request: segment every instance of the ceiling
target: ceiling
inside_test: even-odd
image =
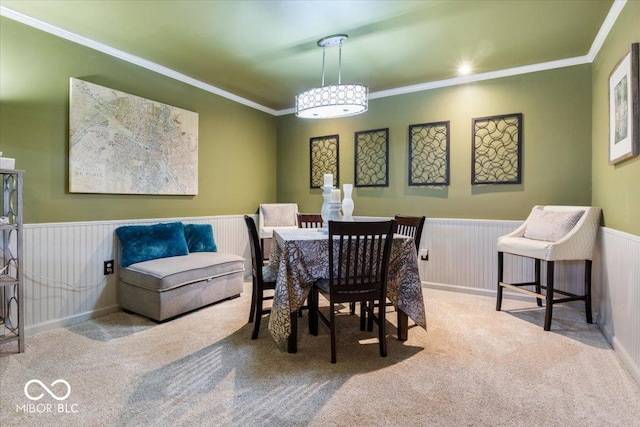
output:
[[[16,12],[154,63],[257,104],[274,113],[293,108],[295,93],[321,84],[322,50],[316,43],[321,37],[341,33],[350,36],[342,50],[342,82],[366,84],[373,94],[457,77],[458,68],[463,61],[471,63],[473,75],[587,56],[613,4],[613,0],[542,0],[354,1],[207,1],[203,0],[123,1],[0,0],[3,14]],[[326,84],[337,82],[337,48],[328,48],[327,53]]]

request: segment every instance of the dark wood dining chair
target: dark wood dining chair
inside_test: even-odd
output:
[[[425,216],[418,217],[414,216],[409,216],[397,214],[394,218],[396,222],[396,233],[412,237],[415,243],[417,252],[419,251],[422,233],[424,225],[425,220]]]
[[[321,214],[313,214],[297,213],[298,227],[301,228],[322,228],[323,220]]]
[[[245,215],[244,217],[247,227],[252,259],[252,279],[253,287],[250,313],[248,323],[254,323],[252,339],[258,339],[261,320],[263,315],[270,313],[270,309],[264,307],[264,300],[273,300],[273,295],[265,296],[265,291],[275,289],[276,281],[276,277],[267,266],[264,266],[262,255],[262,251],[256,226],[254,220],[249,216]]]
[[[336,363],[336,304],[356,302],[360,302],[361,312],[360,329],[365,330],[365,311],[370,321],[376,323],[378,327],[380,354],[383,358],[387,356],[385,311],[383,302],[386,298],[387,273],[395,222],[392,220],[379,222],[349,222],[329,221],[329,280],[323,279],[316,282],[309,295],[310,314],[309,319],[309,327],[312,335],[318,335],[318,318],[330,328],[331,342],[331,363]],[[325,316],[318,308],[320,294],[329,301],[329,317]],[[377,306],[378,314],[374,314]]]
[[[419,252],[422,233],[426,217],[424,216],[419,217],[397,214],[395,217],[396,226],[395,233],[411,237],[415,244],[417,253]],[[390,301],[386,301],[386,306],[390,307],[395,305]],[[355,306],[351,305],[351,312],[355,313]],[[372,330],[371,322],[369,322],[368,330]]]
[[[422,233],[425,220],[425,216],[420,217],[397,214],[395,216],[396,228],[395,233],[411,237],[414,241],[417,253],[419,252]],[[355,311],[355,304],[351,304],[351,311],[352,315]],[[393,306],[392,302],[388,301],[385,306]]]
[[[297,213],[298,228],[322,228],[323,220],[321,214],[315,214]],[[309,308],[308,305],[303,305],[298,311],[298,316],[301,317],[303,316],[303,310]]]

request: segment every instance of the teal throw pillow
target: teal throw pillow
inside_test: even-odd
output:
[[[141,225],[123,226],[116,229],[116,233],[121,243],[121,253],[120,266],[125,267],[135,263],[161,258],[184,255],[188,255],[189,251],[185,237],[183,225],[180,221],[171,223],[161,223],[153,225]]]
[[[185,224],[184,229],[185,236],[187,243],[189,252],[217,252],[217,247],[214,238],[212,227],[210,224]]]

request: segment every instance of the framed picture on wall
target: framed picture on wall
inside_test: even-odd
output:
[[[355,187],[388,187],[389,153],[388,128],[379,129],[355,132]]]
[[[69,193],[164,195],[198,195],[198,129],[199,117],[197,113],[71,77],[69,100]]]
[[[485,184],[521,184],[521,169],[522,162],[521,157],[522,137],[522,113],[509,114],[477,118],[472,119],[472,185]]]
[[[335,186],[339,186],[339,135],[330,135],[310,138],[310,188],[321,188],[324,183],[324,174],[333,174]]]
[[[445,186],[449,184],[449,121],[410,125],[409,128],[409,167],[408,186]]]
[[[609,76],[609,164],[615,164],[638,155],[640,151],[639,74],[639,43],[633,43],[630,50],[626,53],[616,65]]]

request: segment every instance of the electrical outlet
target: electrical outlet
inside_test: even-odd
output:
[[[114,273],[114,260],[107,260],[109,261],[104,261],[104,267],[103,274],[105,275],[109,275]]]
[[[427,261],[428,261],[429,257],[429,253],[428,249],[421,249],[419,253],[420,260]]]

